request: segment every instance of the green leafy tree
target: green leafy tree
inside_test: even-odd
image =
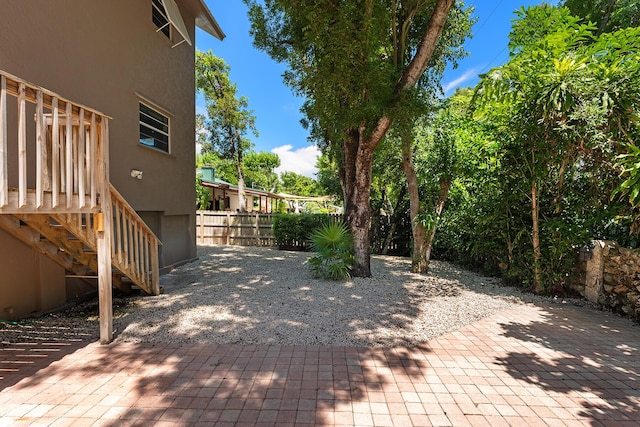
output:
[[[238,184],[237,170],[232,160],[231,159],[223,158],[219,152],[215,151],[210,151],[203,154],[196,154],[196,167],[200,169],[205,166],[214,168],[216,178],[233,184]]]
[[[606,78],[610,85],[612,112],[609,116],[609,126],[615,138],[623,144],[625,148],[623,153],[618,156],[617,164],[621,169],[621,176],[623,180],[620,185],[614,192],[613,197],[620,196],[629,203],[630,210],[627,215],[632,221],[632,232],[640,235],[640,166],[640,123],[638,119],[640,112],[640,27],[626,29],[610,34],[603,35],[593,47],[594,51],[598,52],[606,49],[612,51],[607,66],[602,68],[602,78]],[[611,45],[618,48],[611,50]]]
[[[196,201],[197,209],[204,210],[208,209],[209,206],[210,190],[206,187],[202,185],[202,177],[199,173],[196,177]]]
[[[288,64],[285,80],[306,102],[303,108],[313,135],[325,144],[335,145],[345,208],[345,222],[353,233],[355,258],[352,274],[357,277],[370,277],[370,225],[371,219],[370,196],[374,152],[397,117],[404,112],[414,87],[429,76],[424,72],[430,67],[443,28],[456,22],[447,18],[451,9],[457,14],[461,8],[454,8],[455,0],[419,1],[410,0],[384,1],[343,1],[323,0],[303,3],[291,0],[268,0],[261,4],[252,0],[245,0],[249,7],[255,47],[266,51],[274,60]]]
[[[343,193],[339,177],[339,165],[335,155],[332,155],[328,149],[322,152],[318,157],[315,165],[318,172],[316,175],[319,188],[322,194],[333,196],[336,199],[341,203],[343,202]]]
[[[285,193],[300,196],[315,196],[319,195],[318,184],[314,179],[289,171],[285,171],[280,174],[281,186],[281,191]]]
[[[628,147],[628,152],[619,156],[620,163],[623,165],[623,172],[625,179],[616,191],[615,194],[620,194],[627,198],[630,205],[636,210],[640,208],[640,148],[633,143],[630,143]]]
[[[606,186],[607,167],[619,143],[615,122],[626,123],[630,113],[620,106],[634,106],[634,101],[629,100],[628,80],[616,71],[624,63],[628,63],[628,48],[638,38],[629,37],[631,31],[602,36],[602,41],[595,36],[596,28],[570,15],[567,9],[542,6],[520,10],[511,35],[512,58],[508,63],[487,73],[477,87],[476,100],[481,99],[485,107],[483,113],[500,122],[506,129],[507,139],[502,142],[504,177],[512,192],[528,198],[531,225],[530,232],[531,252],[522,255],[531,259],[532,281],[536,292],[543,292],[546,286],[562,280],[572,248],[588,239],[588,227],[579,225],[595,214],[586,211],[585,206],[602,208],[602,199],[597,196]]]
[[[274,192],[278,185],[278,176],[274,169],[280,166],[280,159],[277,154],[263,151],[259,152],[251,151],[244,157],[244,172],[246,182],[252,184],[253,188],[258,188],[267,191]]]
[[[201,146],[201,152],[207,152],[211,151],[211,147],[208,141],[208,135],[206,127],[206,117],[202,114],[196,114],[196,124],[195,128],[196,134],[196,144]]]
[[[592,0],[588,1],[580,0],[563,0],[562,5],[567,7],[573,15],[581,17],[586,21],[594,22],[597,26],[596,36],[606,32],[613,32],[620,29],[640,26],[640,3],[636,0]]]
[[[465,40],[470,34],[472,25],[475,21],[470,16],[470,10],[451,14],[436,47],[436,51],[430,60],[430,67],[426,73],[424,78],[419,81],[404,108],[394,127],[394,132],[400,141],[401,149],[401,166],[406,178],[413,240],[412,259],[412,272],[426,273],[428,269],[431,244],[435,230],[435,219],[439,214],[435,216],[427,210],[421,200],[419,188],[419,180],[414,162],[414,154],[416,142],[416,124],[426,124],[433,116],[432,112],[436,107],[436,92],[447,62],[457,66],[457,61],[467,55],[462,46]],[[450,180],[443,179],[441,183],[442,194],[437,197],[436,210],[441,212],[449,189]],[[400,56],[401,60],[407,61],[411,60],[411,46],[404,46],[409,50]],[[449,170],[443,174],[452,174]]]
[[[447,209],[442,211],[435,222],[438,232],[433,237],[433,250],[439,257],[491,271],[492,261],[501,262],[507,245],[504,239],[508,224],[505,213],[512,200],[508,197],[510,192],[503,193],[503,177],[500,172],[501,154],[498,141],[505,138],[490,121],[479,117],[471,117],[465,113],[469,106],[471,94],[469,89],[460,89],[449,99],[431,127],[424,129],[424,147],[418,171],[423,178],[422,186],[427,199],[436,199],[441,192],[440,181],[449,178],[444,172],[450,171],[451,184],[447,200]],[[437,128],[450,143],[436,146],[434,137]],[[443,168],[443,163],[449,167]]]
[[[412,272],[427,273],[436,231],[454,180],[463,173],[464,165],[473,161],[473,156],[466,158],[461,155],[465,153],[464,146],[471,144],[477,129],[476,123],[468,117],[467,110],[471,94],[470,90],[458,90],[453,97],[443,102],[431,113],[418,119],[406,134],[395,136],[402,141],[398,146],[402,158],[401,165],[407,179],[406,187],[409,198],[409,209],[411,221],[412,240]]]
[[[245,189],[243,170],[244,156],[251,148],[251,143],[246,137],[247,132],[253,132],[256,136],[255,120],[252,111],[248,109],[248,101],[246,97],[238,97],[236,85],[229,79],[229,67],[222,59],[215,56],[211,51],[205,52],[197,51],[195,64],[196,78],[196,88],[204,97],[208,116],[206,124],[210,146],[203,146],[203,151],[206,152],[215,149],[225,158],[232,160],[237,172],[238,186],[239,210],[245,213],[246,207]]]

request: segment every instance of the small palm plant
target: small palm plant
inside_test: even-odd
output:
[[[335,280],[341,280],[349,278],[354,258],[353,251],[353,242],[351,234],[344,224],[340,222],[335,221],[317,229],[311,236],[312,250],[317,253],[310,258],[308,262],[312,275],[316,278]]]

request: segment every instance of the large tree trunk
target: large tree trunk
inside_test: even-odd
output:
[[[247,211],[246,205],[245,188],[244,178],[241,166],[238,162],[236,165],[238,176],[238,200],[239,206],[238,210],[243,213]]]
[[[242,170],[243,160],[243,153],[241,145],[241,136],[238,129],[231,127],[228,131],[229,144],[231,148],[231,157],[234,161],[238,177],[238,205],[239,203],[238,211],[242,213],[247,211],[246,207],[245,188],[244,178]]]
[[[403,138],[402,143],[402,168],[406,176],[410,205],[410,213],[413,242],[412,259],[412,271],[416,273],[427,273],[429,261],[426,257],[427,237],[427,230],[423,223],[416,219],[421,212],[420,205],[418,181],[413,162],[413,151],[410,138]]]
[[[439,183],[440,187],[440,191],[438,199],[435,206],[436,219],[432,227],[428,230],[426,240],[425,257],[427,264],[427,270],[430,259],[430,255],[437,226],[437,224],[441,216],[451,185],[451,181],[443,178],[441,178]]]
[[[418,181],[413,161],[413,152],[411,139],[405,137],[402,142],[402,168],[406,176],[410,202],[410,209],[413,243],[414,241],[412,256],[412,272],[424,274],[428,272],[431,251],[438,221],[442,213],[450,188],[451,180],[447,179],[441,178],[439,182],[440,188],[439,196],[434,208],[435,216],[433,223],[428,227],[415,219],[421,212],[420,206]]]
[[[391,125],[391,120],[387,115],[383,115],[375,123],[370,133],[366,132],[364,123],[360,129],[351,129],[342,144],[343,159],[340,176],[344,196],[345,212],[345,222],[353,233],[355,261],[351,272],[353,277],[370,277],[370,231],[371,217],[370,200],[371,172],[373,153]],[[395,86],[390,108],[397,103],[402,92],[414,87],[427,68],[432,55],[450,10],[454,6],[455,0],[437,0],[426,31],[422,38],[412,59],[406,67]]]
[[[351,273],[353,277],[371,277],[370,262],[370,230],[371,220],[370,193],[372,173],[372,163],[375,146],[370,139],[363,139],[360,130],[351,130],[349,139],[343,142],[343,151],[344,155],[340,173],[340,177],[344,198],[344,214],[345,222],[353,234],[354,244],[354,263]]]

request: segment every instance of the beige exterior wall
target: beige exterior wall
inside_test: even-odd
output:
[[[149,224],[163,242],[161,267],[195,258],[194,123],[195,106],[194,81],[194,47],[184,43],[172,48],[174,42],[157,30],[151,19],[151,0],[119,0],[99,1],[77,0],[53,1],[49,0],[3,1],[0,11],[0,69],[55,92],[68,99],[86,105],[112,117],[110,124],[110,174],[112,184],[143,217],[152,219]],[[170,116],[170,154],[142,146],[139,142],[139,102],[142,97]],[[177,1],[192,41],[195,41],[193,5]],[[23,271],[34,263],[34,254],[22,256],[20,263],[5,265]],[[7,252],[20,243],[5,235],[0,242],[0,251]],[[12,285],[4,268],[0,277],[0,292]],[[143,170],[143,180],[131,178],[131,169]],[[57,272],[52,280],[57,282],[62,272]],[[174,30],[176,43],[182,39]]]
[[[45,256],[34,251],[26,245],[0,230],[0,319],[7,320],[15,320],[64,304],[66,300],[64,269]]]

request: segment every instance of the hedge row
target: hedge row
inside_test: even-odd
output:
[[[295,250],[310,250],[310,245],[309,239],[312,233],[318,228],[335,220],[341,220],[342,215],[314,214],[279,214],[274,217],[272,226],[276,244],[282,249]]]

